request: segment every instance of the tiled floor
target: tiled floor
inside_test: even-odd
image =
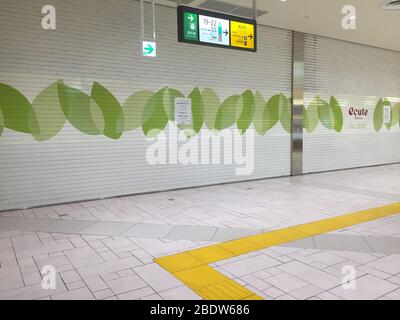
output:
[[[400,294],[400,254],[382,254],[332,250],[304,249],[289,247],[272,247],[255,253],[251,256],[242,256],[233,261],[227,260],[215,264],[216,269],[245,286],[260,296],[269,299],[358,299],[392,299]],[[349,266],[355,269],[355,289],[347,289],[342,287],[342,282],[344,278],[343,268]]]
[[[400,201],[400,165],[384,166],[318,174],[292,178],[283,178],[102,200],[0,213],[0,299],[201,299],[198,295],[152,260],[158,257],[184,251],[265,231],[299,224]],[[216,269],[245,286],[258,295],[267,299],[400,299],[400,214],[314,237],[257,251],[212,264]],[[43,290],[41,270],[44,265],[53,265],[56,271],[56,290]],[[346,277],[349,266],[355,270],[355,289],[344,289],[342,283]]]

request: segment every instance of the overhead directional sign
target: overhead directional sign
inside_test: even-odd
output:
[[[255,25],[236,21],[231,21],[231,45],[235,47],[250,49],[254,48],[254,41],[255,37],[254,32],[254,26]]]
[[[144,41],[142,43],[142,55],[145,57],[156,57],[156,42]]]
[[[251,51],[255,52],[257,47],[256,34],[256,21],[239,17],[227,15],[209,11],[183,6],[178,6],[178,41],[183,42],[237,49]]]

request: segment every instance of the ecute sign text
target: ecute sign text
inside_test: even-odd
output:
[[[349,119],[349,129],[363,129],[367,128],[367,121],[370,113],[368,109],[366,108],[349,107],[348,111]]]

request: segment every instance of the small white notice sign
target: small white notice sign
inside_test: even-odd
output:
[[[191,98],[175,98],[175,116],[176,124],[179,125],[192,125],[192,103]]]
[[[390,124],[391,122],[391,106],[384,106],[384,114],[383,116],[385,125],[386,124]]]

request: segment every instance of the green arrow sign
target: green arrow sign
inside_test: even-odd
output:
[[[156,57],[156,44],[155,42],[143,41],[142,49],[143,47],[142,53],[144,57]]]
[[[198,41],[198,15],[193,13],[188,12],[184,12],[184,21],[183,28],[184,26],[183,35],[185,40],[194,41]]]
[[[145,49],[145,50],[147,54],[151,54],[154,50],[154,48],[149,44]]]

